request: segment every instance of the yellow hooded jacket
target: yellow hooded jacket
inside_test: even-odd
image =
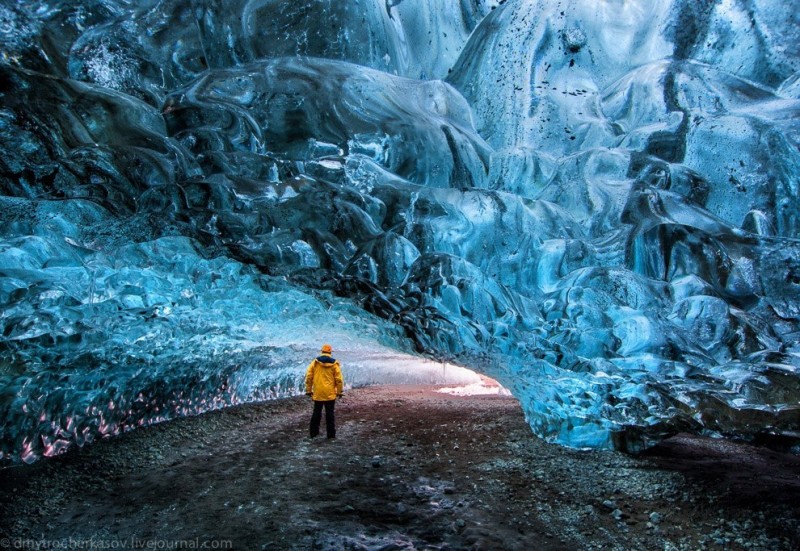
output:
[[[339,362],[330,356],[330,354],[323,353],[312,361],[308,367],[305,379],[306,393],[312,393],[312,399],[316,401],[325,401],[334,400],[343,393],[343,379]]]

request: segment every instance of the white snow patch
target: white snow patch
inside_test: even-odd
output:
[[[493,379],[478,374],[480,380],[463,386],[441,388],[437,392],[450,394],[458,396],[492,395],[511,396],[511,392]]]

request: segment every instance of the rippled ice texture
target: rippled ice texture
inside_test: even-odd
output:
[[[800,433],[800,299],[800,150],[800,10],[794,0],[571,0],[297,0],[1,1],[0,6],[0,351],[0,462],[32,461],[93,439],[171,417],[298,392],[305,363],[328,340],[351,368],[350,382],[476,382],[467,374],[416,359],[408,353],[453,361],[495,377],[519,399],[535,434],[568,446],[638,450],[678,430],[792,443]]]

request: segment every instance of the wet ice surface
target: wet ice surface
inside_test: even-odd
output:
[[[433,378],[437,364],[393,355],[413,353],[466,365],[496,379],[519,399],[535,434],[567,446],[639,450],[678,430],[792,444],[800,430],[798,226],[798,14],[791,2],[611,2],[405,0],[391,3],[253,1],[218,2],[96,0],[68,3],[40,0],[0,5],[2,36],[0,131],[0,383],[3,387],[0,462],[27,461],[136,426],[233,404],[288,395],[298,391],[298,372],[322,341],[353,357],[353,371],[364,383]]]

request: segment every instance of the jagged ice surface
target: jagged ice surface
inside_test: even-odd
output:
[[[107,434],[185,414],[299,392],[304,365],[322,341],[333,341],[349,368],[351,385],[388,381],[476,382],[470,374],[423,361],[408,353],[456,361],[497,378],[519,398],[534,433],[563,445],[638,450],[678,430],[796,442],[800,428],[800,262],[798,186],[800,175],[800,64],[796,2],[771,0],[651,1],[334,0],[41,1],[0,3],[0,303],[1,461],[31,461]]]

